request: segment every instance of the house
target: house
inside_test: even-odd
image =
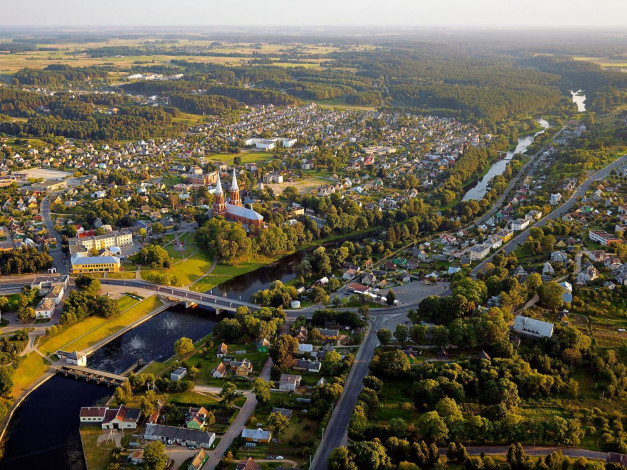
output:
[[[285,408],[273,407],[271,412],[274,413],[282,414],[284,416],[289,420],[291,419],[292,415],[292,410]]]
[[[362,284],[356,283],[352,283],[347,286],[347,291],[350,292],[361,294],[365,294],[369,292],[370,288],[367,286]]]
[[[225,357],[228,353],[228,347],[225,343],[221,343],[218,347],[216,356],[219,358],[221,358]]]
[[[193,429],[182,428],[148,423],[144,433],[144,439],[154,441],[160,441],[169,444],[178,444],[186,446],[197,446],[205,449],[210,448],[215,440],[215,433]]]
[[[294,364],[293,369],[298,370],[303,370],[314,373],[319,373],[321,369],[321,362],[317,361],[298,359]]]
[[[133,452],[128,456],[128,460],[131,464],[136,465],[142,465],[144,461],[144,451],[145,450],[141,449]]]
[[[319,332],[322,338],[322,339],[327,340],[337,340],[337,339],[339,335],[339,330],[335,329],[327,329],[321,328],[323,329],[319,329]]]
[[[308,331],[306,327],[305,326],[301,326],[295,334],[295,337],[300,341],[298,342],[302,343],[308,339]]]
[[[491,248],[491,244],[484,243],[478,244],[473,246],[469,251],[469,255],[471,260],[480,260],[484,258],[489,254]]]
[[[300,344],[299,345],[298,352],[301,353],[309,353],[313,352],[313,345],[311,344],[306,344],[302,343]]]
[[[603,230],[599,230],[595,231],[589,231],[589,235],[590,240],[599,243],[604,246],[610,246],[614,244],[618,244],[622,243],[622,240],[616,236],[607,232]]]
[[[502,246],[503,240],[502,238],[495,236],[491,236],[493,237],[489,237],[488,242],[489,243],[491,244],[492,249],[496,249]]]
[[[527,219],[517,219],[513,221],[512,220],[511,226],[513,231],[520,231],[526,229],[529,225],[530,221]]]
[[[237,464],[236,466],[236,470],[260,470],[260,465],[254,461],[252,457],[248,457],[243,461]]]
[[[597,269],[593,266],[589,266],[578,274],[576,279],[576,283],[580,285],[586,284],[598,278],[599,274]]]
[[[200,470],[209,457],[208,453],[204,449],[200,449],[199,451],[188,465],[187,470]]]
[[[544,263],[542,271],[542,274],[547,275],[553,275],[555,272],[551,264],[548,261]]]
[[[562,195],[559,193],[552,193],[550,196],[550,205],[554,206],[555,205],[559,204],[562,198]]]
[[[77,252],[72,255],[71,260],[71,264],[72,274],[82,274],[98,272],[119,272],[121,265],[120,258],[113,256],[88,256],[86,252]]]
[[[37,320],[44,319],[51,319],[53,314],[56,307],[55,300],[50,298],[43,298],[39,303],[35,309],[35,316]]]
[[[231,372],[238,376],[243,377],[247,377],[253,370],[253,366],[251,362],[246,358],[241,361],[231,361],[229,365],[230,365]]]
[[[136,429],[141,413],[140,409],[127,408],[123,405],[118,408],[98,407],[82,407],[80,411],[79,418],[81,423],[97,423],[101,424],[102,429]]]
[[[251,429],[244,428],[241,433],[241,437],[247,442],[256,443],[268,443],[271,441],[272,433],[261,428]]]
[[[191,429],[196,429],[201,430],[204,428],[207,416],[208,416],[209,412],[203,407],[198,408],[190,407],[187,414],[186,419],[186,428]]]
[[[503,243],[505,243],[509,241],[513,236],[513,231],[510,230],[505,228],[505,229],[500,230],[495,236],[501,238]]]
[[[552,337],[554,326],[552,323],[542,321],[522,316],[523,315],[516,315],[512,329],[516,332],[530,336],[541,338],[542,337],[548,338]]]
[[[212,374],[213,378],[223,378],[225,375],[227,371],[226,366],[223,362],[221,362],[213,369]]]
[[[297,390],[300,386],[301,381],[303,377],[299,375],[285,374],[281,374],[279,382],[279,390],[286,391],[293,391]]]
[[[87,357],[85,354],[74,351],[74,352],[67,354],[66,358],[66,362],[69,364],[74,365],[81,367],[86,367],[87,361]]]
[[[556,262],[561,262],[563,263],[568,261],[568,256],[565,252],[561,251],[551,252],[551,261]]]
[[[179,367],[170,374],[170,379],[173,381],[178,381],[184,378],[187,374],[187,369],[183,367]]]

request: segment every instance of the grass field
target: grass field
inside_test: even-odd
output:
[[[98,317],[90,317],[68,327],[58,334],[52,337],[45,337],[39,345],[39,349],[46,354],[51,354],[60,349],[72,351],[77,350],[82,350],[89,347],[138,320],[145,315],[155,309],[163,305],[159,298],[152,296],[138,303],[111,320]],[[126,304],[126,295],[120,299]]]
[[[217,264],[214,270],[208,275],[203,277],[190,287],[191,290],[198,292],[204,292],[235,277],[252,271],[267,264],[273,260],[265,259],[261,259],[242,263],[236,266]]]
[[[21,393],[45,373],[48,368],[48,363],[40,355],[35,352],[32,352],[26,356],[15,371],[13,379],[14,381],[12,392],[13,397],[18,397]]]
[[[242,164],[251,163],[255,163],[273,159],[273,155],[271,152],[255,151],[245,151],[238,154],[216,154],[209,157],[210,160],[217,161],[228,164],[228,165],[232,165],[235,157],[240,157]]]
[[[83,446],[87,467],[93,469],[106,469],[111,459],[112,452],[116,447],[115,442],[111,441],[98,443],[98,437],[104,432],[98,425],[82,425],[80,429],[80,434]]]
[[[168,273],[176,276],[178,280],[176,286],[188,286],[188,285],[204,276],[206,272],[210,269],[212,262],[211,258],[205,253],[199,250],[192,256],[186,260],[182,260],[172,266],[171,268],[163,270]],[[142,270],[141,277],[146,280],[152,270]]]
[[[134,279],[135,277],[135,271],[122,271],[118,272],[112,272],[107,274],[107,278],[114,279]]]

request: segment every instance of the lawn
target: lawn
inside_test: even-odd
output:
[[[82,350],[93,345],[138,320],[148,313],[163,305],[162,301],[155,296],[151,296],[125,311],[117,317],[111,319],[107,319],[99,317],[90,317],[68,327],[58,334],[52,337],[45,337],[39,345],[39,349],[46,354],[51,354],[60,349],[69,351]],[[128,303],[124,295],[120,300],[125,304]]]
[[[205,292],[220,284],[240,275],[253,271],[267,264],[273,260],[265,258],[261,258],[253,261],[248,261],[234,266],[221,264],[217,264],[214,270],[209,275],[205,276],[189,288],[192,290],[198,292]]]
[[[134,270],[132,271],[128,271],[112,272],[107,274],[107,278],[112,279],[135,279],[136,275],[135,271]]]
[[[215,161],[219,161],[227,164],[232,165],[235,157],[241,157],[241,164],[263,162],[261,161],[269,160],[273,158],[272,152],[254,151],[245,151],[238,154],[231,154],[223,153],[210,156],[209,159]]]
[[[210,406],[218,404],[221,400],[212,395],[208,395],[194,392],[190,391],[191,392],[171,393],[168,394],[168,401],[173,404],[184,406],[184,405],[191,406]]]
[[[113,441],[97,443],[98,437],[104,432],[98,425],[83,425],[80,429],[80,434],[84,451],[87,467],[93,469],[105,469],[111,460],[112,452],[116,446]]]
[[[16,370],[13,377],[14,382],[12,392],[13,397],[18,397],[21,393],[45,373],[48,368],[48,362],[38,354],[33,351],[24,358]]]
[[[198,250],[193,256],[185,260],[180,261],[172,266],[171,268],[162,270],[176,276],[178,281],[176,285],[179,286],[188,286],[188,285],[204,276],[206,272],[210,269],[212,262],[211,258],[205,253],[200,250]],[[146,279],[153,270],[142,270],[141,273],[142,279]]]

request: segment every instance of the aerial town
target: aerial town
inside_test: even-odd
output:
[[[106,470],[132,469],[529,470],[627,470],[627,111],[626,44],[608,33],[587,43],[575,33],[562,31],[558,45],[546,31],[528,45],[494,30],[495,43],[469,32],[436,40],[413,32],[367,37],[350,30],[281,37],[268,30],[224,31],[125,29],[114,32],[99,28],[29,33],[0,29],[0,469],[34,468]]]

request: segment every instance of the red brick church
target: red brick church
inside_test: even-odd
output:
[[[225,195],[223,191],[219,174],[214,194],[215,199],[212,214],[224,216],[227,220],[236,221],[254,228],[261,228],[263,224],[263,216],[252,209],[243,206],[241,202],[239,188],[236,177],[235,169],[234,168],[232,182],[230,190],[230,202],[225,202]]]

